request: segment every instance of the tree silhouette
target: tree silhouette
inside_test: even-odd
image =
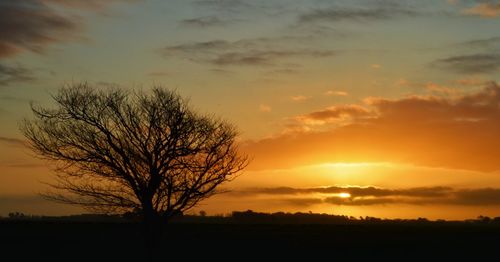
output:
[[[90,210],[106,213],[140,212],[149,233],[159,232],[158,226],[170,218],[191,208],[200,201],[216,193],[217,186],[231,179],[247,165],[247,157],[239,153],[235,141],[237,134],[234,127],[226,122],[212,116],[201,115],[190,109],[187,102],[175,92],[161,88],[155,88],[149,93],[141,91],[131,92],[116,88],[104,90],[98,90],[85,83],[63,87],[54,97],[56,108],[44,108],[32,105],[34,119],[24,121],[21,125],[21,130],[29,142],[30,146],[38,156],[56,164],[56,182],[50,185],[55,189],[43,195],[48,199],[64,203],[80,205]]]

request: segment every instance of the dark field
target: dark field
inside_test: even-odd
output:
[[[480,258],[487,258],[497,262],[500,252],[500,226],[496,224],[436,223],[367,223],[345,224],[288,224],[268,223],[264,224],[234,223],[190,223],[173,223],[167,226],[161,250],[165,261],[178,260],[179,255],[185,260],[213,258],[217,260],[279,257],[325,258],[329,260],[343,260],[384,258],[401,261],[419,259],[426,260],[459,258],[468,258],[475,262]],[[140,226],[136,223],[114,222],[80,222],[14,221],[4,220],[0,222],[1,255],[21,262],[31,257],[35,259],[48,258],[70,261],[75,260],[99,261],[104,259],[112,261],[124,260],[133,261],[145,261]]]

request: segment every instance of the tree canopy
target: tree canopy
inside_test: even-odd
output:
[[[134,212],[139,211],[145,218],[152,217],[167,219],[194,206],[200,201],[216,193],[219,185],[235,177],[248,163],[247,157],[238,151],[236,140],[237,132],[234,126],[225,121],[215,117],[198,113],[191,109],[186,101],[176,92],[159,87],[153,88],[150,92],[140,91],[128,91],[117,88],[100,90],[84,83],[61,88],[53,97],[56,107],[48,108],[31,105],[35,118],[26,120],[21,124],[21,129],[37,156],[55,163],[57,174],[56,182],[50,185],[55,189],[44,195],[49,199],[65,203],[76,204],[95,211],[107,213]]]

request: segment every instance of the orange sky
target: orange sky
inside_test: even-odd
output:
[[[257,211],[308,211],[359,216],[400,217],[420,217],[454,219],[474,218],[479,215],[500,216],[500,33],[500,10],[493,2],[480,0],[436,1],[320,1],[277,0],[267,1],[212,0],[190,1],[179,0],[167,1],[118,0],[112,1],[0,0],[0,188],[0,216],[15,211],[37,214],[68,214],[82,212],[78,208],[54,204],[41,199],[37,194],[47,189],[43,182],[53,180],[53,173],[46,163],[36,160],[24,145],[25,141],[18,129],[18,122],[30,116],[29,101],[51,106],[51,95],[64,84],[85,81],[101,89],[114,85],[130,89],[147,89],[155,84],[175,89],[199,111],[212,113],[233,122],[241,131],[241,150],[251,156],[252,162],[241,176],[224,187],[232,192],[211,198],[193,211],[206,210],[210,214],[250,209]],[[340,198],[340,193],[349,193],[350,197]]]

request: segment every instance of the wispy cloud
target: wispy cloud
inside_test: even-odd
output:
[[[130,3],[139,2],[143,0],[107,0],[105,1],[99,0],[48,0],[41,0],[47,3],[50,3],[55,4],[69,8],[85,9],[86,10],[100,11],[104,9],[111,4],[122,2],[125,3]]]
[[[339,105],[330,107],[322,110],[316,111],[306,114],[295,117],[294,119],[302,124],[311,125],[323,125],[328,123],[332,123],[346,120],[347,118],[350,119],[369,116],[373,114],[370,110],[362,106],[354,104],[348,105]]]
[[[494,18],[498,16],[500,16],[500,4],[496,1],[486,1],[481,3],[477,3],[475,6],[468,8],[463,11],[464,14],[478,16],[486,18]]]
[[[9,66],[5,64],[0,63],[0,86],[7,86],[13,83],[31,81],[35,79],[33,72],[33,71],[26,68],[18,65],[16,66]]]
[[[297,95],[295,96],[291,96],[290,99],[295,102],[302,102],[311,98],[312,98],[311,96]]]
[[[219,66],[236,65],[261,66],[275,65],[280,62],[288,59],[299,58],[321,58],[333,56],[336,52],[329,50],[320,50],[304,48],[290,48],[280,44],[281,38],[270,39],[268,38],[258,38],[254,39],[245,39],[233,42],[222,40],[217,40],[191,43],[169,46],[162,49],[162,53],[166,56],[178,56],[189,59],[194,62],[209,63]]]
[[[227,20],[223,20],[217,17],[213,16],[208,16],[210,17],[202,17],[187,19],[180,21],[180,24],[186,26],[198,28],[202,28],[219,26],[223,26],[228,25],[231,21]]]
[[[500,70],[500,54],[474,54],[468,55],[454,56],[437,60],[432,63],[436,67],[448,70],[459,73],[488,73],[495,72]]]
[[[349,95],[348,92],[342,91],[336,91],[330,90],[323,93],[327,96],[347,96]]]
[[[221,54],[213,59],[209,60],[209,62],[218,65],[274,65],[278,60],[296,57],[304,57],[317,58],[326,57],[334,55],[334,51],[328,51],[310,50],[305,49],[301,50],[289,50],[285,51],[277,50],[269,50],[257,51],[253,50],[241,52],[233,52]]]
[[[259,111],[262,112],[266,112],[264,113],[271,112],[272,110],[271,106],[270,106],[266,104],[260,104],[259,107]]]
[[[387,5],[387,6],[359,8],[345,7],[335,7],[324,9],[318,9],[306,12],[299,16],[299,23],[332,22],[349,21],[364,22],[393,19],[400,17],[411,17],[419,15],[419,13],[413,9],[409,9],[398,5]]]
[[[246,9],[254,7],[250,1],[232,0],[200,0],[193,2],[196,5],[200,6],[204,8],[209,8],[217,10],[215,11],[226,12],[239,12]]]
[[[466,47],[471,48],[492,49],[500,49],[500,36],[496,36],[496,37],[477,39],[466,41],[455,44],[455,46]]]

